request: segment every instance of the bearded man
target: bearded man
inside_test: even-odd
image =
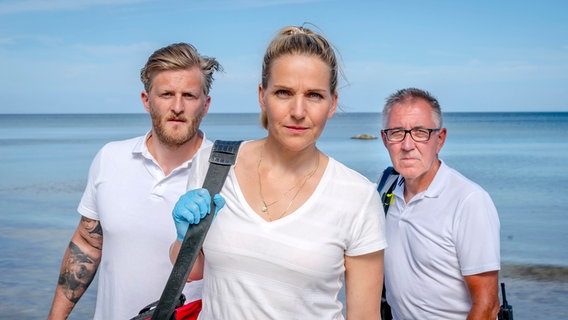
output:
[[[209,93],[213,79],[213,72],[222,70],[221,65],[213,58],[200,55],[193,45],[185,43],[176,43],[155,51],[149,58],[140,75],[144,88],[141,97],[144,106],[152,120],[152,128],[146,135],[127,140],[110,142],[98,152],[91,165],[86,187],[78,208],[81,219],[64,255],[51,309],[48,319],[66,319],[95,277],[95,272],[99,273],[96,304],[94,319],[129,319],[136,315],[143,307],[159,298],[172,269],[168,254],[170,244],[175,240],[176,231],[171,219],[171,213],[175,203],[186,190],[193,157],[199,150],[212,144],[199,129],[201,121],[208,112],[211,100]],[[200,283],[189,283],[184,292],[190,297],[187,302],[200,298]]]

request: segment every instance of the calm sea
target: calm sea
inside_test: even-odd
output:
[[[568,219],[568,113],[445,113],[445,125],[448,129],[448,138],[440,156],[448,164],[457,169],[489,191],[499,211],[501,222],[503,271],[500,275],[507,285],[507,298],[514,308],[515,319],[568,319]],[[99,148],[108,141],[128,138],[145,134],[151,124],[146,114],[105,115],[0,115],[0,319],[43,319],[47,316],[59,272],[61,258],[79,219],[76,209],[84,187],[90,162]],[[390,161],[380,140],[354,140],[349,137],[363,133],[377,135],[380,127],[380,113],[343,113],[335,116],[329,123],[318,144],[320,149],[373,180]],[[209,114],[201,125],[210,139],[254,139],[264,136],[256,114]],[[87,319],[92,317],[96,291],[93,284],[71,315],[70,319]]]

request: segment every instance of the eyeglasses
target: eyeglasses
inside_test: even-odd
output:
[[[409,130],[398,128],[393,128],[391,129],[386,129],[382,130],[386,137],[389,142],[402,142],[405,138],[407,133],[409,133],[412,139],[416,142],[425,142],[429,140],[432,132],[441,130],[438,128],[433,129],[423,128],[413,128]]]

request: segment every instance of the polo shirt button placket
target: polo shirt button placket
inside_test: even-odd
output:
[[[154,186],[153,191],[152,193],[157,196],[161,196],[164,194],[166,187],[165,183],[163,182],[159,182]]]

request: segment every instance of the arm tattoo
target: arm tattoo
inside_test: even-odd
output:
[[[67,257],[67,267],[61,273],[57,284],[63,287],[63,291],[66,297],[73,303],[77,303],[80,298],[94,278],[96,271],[96,266],[94,265],[94,261],[90,256],[86,254],[74,243],[70,241],[69,248],[69,254]]]
[[[81,234],[86,241],[91,245],[97,249],[102,250],[102,243],[103,231],[101,226],[100,221],[90,219],[82,216],[81,221],[81,227],[87,232],[82,232]]]
[[[90,246],[96,251],[87,250],[85,253],[75,242],[71,241],[65,256],[64,268],[61,272],[59,277],[58,284],[62,287],[64,295],[73,303],[77,303],[92,281],[98,268],[98,264],[100,260],[100,254],[97,256],[88,253],[102,250],[103,232],[100,221],[82,217],[80,222],[80,226],[78,230],[80,237]]]

